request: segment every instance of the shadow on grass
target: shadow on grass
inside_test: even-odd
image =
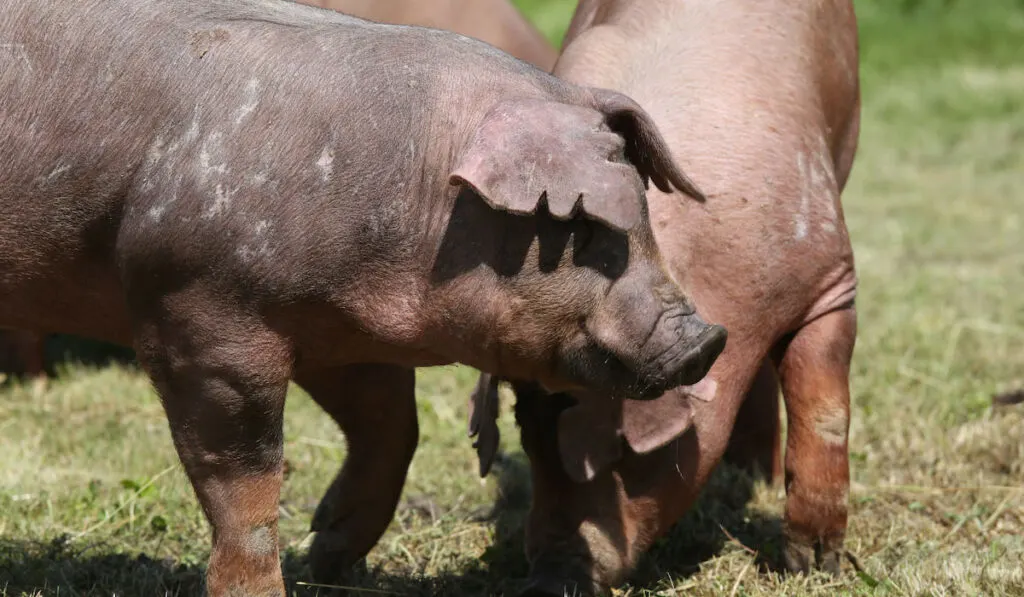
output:
[[[301,584],[311,578],[304,553],[289,549],[283,555],[282,566],[290,597],[323,597],[341,595],[393,595],[455,597],[494,595],[514,595],[522,586],[529,569],[523,552],[523,530],[530,502],[529,468],[524,454],[500,455],[494,466],[499,482],[498,497],[494,506],[477,514],[477,520],[493,522],[496,536],[481,558],[456,572],[433,576],[397,575],[378,570],[356,572],[345,591]],[[117,553],[120,548],[100,544],[83,546],[59,537],[47,543],[0,539],[0,595],[116,595],[125,597],[184,596],[201,595],[205,565],[204,561],[155,560],[145,555]],[[781,547],[781,522],[776,518],[750,513],[746,507],[753,494],[754,481],[746,473],[723,464],[713,477],[696,506],[645,556],[633,578],[633,585],[652,588],[667,577],[683,579],[697,572],[701,564],[720,553],[728,542],[736,541],[758,552],[761,569],[771,569]],[[415,497],[401,507],[417,508]]]
[[[0,593],[11,597],[23,595],[74,595],[175,596],[201,595],[202,570],[199,566],[179,563],[169,559],[158,561],[143,555],[132,555],[121,553],[102,553],[104,545],[77,546],[69,543],[66,537],[59,537],[47,542],[35,542],[11,540],[0,537]]]
[[[117,595],[121,597],[190,597],[202,594],[206,560],[179,561],[169,558],[158,560],[142,555],[121,552],[126,546],[98,544],[83,545],[69,541],[66,536],[46,541],[12,540],[0,536],[0,595],[11,597],[23,595]],[[304,551],[287,550],[283,553],[282,566],[289,597],[323,597],[339,595],[467,596],[512,594],[526,575],[527,567],[523,554],[522,527],[529,505],[530,494],[529,471],[524,458],[503,456],[494,466],[499,478],[499,498],[491,509],[479,513],[478,520],[494,522],[497,537],[480,560],[454,573],[431,576],[394,575],[378,570],[356,572],[347,584],[355,590],[344,591],[301,584],[311,579]],[[402,507],[419,508],[406,502]]]
[[[633,586],[652,588],[667,577],[684,579],[698,572],[702,564],[722,552],[727,543],[736,543],[757,553],[756,563],[762,572],[777,571],[782,542],[782,526],[779,517],[750,511],[746,508],[754,494],[755,480],[746,472],[723,463],[713,476],[695,507],[642,560],[632,579]],[[494,506],[479,516],[478,520],[493,522],[495,529],[494,541],[477,563],[462,569],[460,573],[418,578],[370,572],[353,581],[352,586],[370,590],[366,592],[352,591],[348,595],[393,594],[399,595],[456,597],[491,595],[513,596],[522,587],[529,570],[524,554],[524,527],[530,504],[531,491],[528,462],[522,453],[500,455],[494,466],[499,482],[498,497]],[[294,595],[329,595],[309,590]],[[293,577],[309,577],[300,573]]]
[[[722,462],[716,470],[695,506],[642,559],[633,579],[634,586],[651,586],[667,576],[678,579],[684,579],[697,573],[701,565],[719,554],[730,544],[756,555],[755,563],[761,572],[780,571],[783,538],[782,521],[778,516],[749,510],[747,506],[754,496],[755,480],[749,473]]]
[[[323,588],[289,586],[289,595],[308,597],[323,597],[339,595],[365,596],[384,594],[420,597],[457,597],[503,595],[513,596],[523,586],[528,570],[523,547],[523,528],[530,504],[531,488],[529,466],[524,454],[497,454],[493,470],[498,479],[497,498],[492,506],[479,509],[469,517],[476,521],[493,523],[495,529],[494,540],[478,560],[462,568],[456,573],[444,573],[432,576],[393,575],[379,570],[357,573],[348,584],[356,590],[330,592]],[[294,578],[310,578],[302,554],[286,554],[284,562],[285,574]],[[422,508],[414,497],[407,500],[400,508]]]

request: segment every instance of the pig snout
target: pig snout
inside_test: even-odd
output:
[[[677,386],[694,384],[704,377],[725,347],[727,335],[725,327],[707,323],[697,313],[689,301],[676,289],[668,285],[656,286],[654,292],[647,291],[638,285],[619,283],[606,297],[605,301],[587,324],[589,335],[605,354],[615,358],[604,358],[603,363],[619,363],[621,370],[630,372],[617,376],[619,384],[611,383],[604,387],[619,392],[622,397],[643,400],[656,398]]]
[[[652,382],[641,392],[640,398],[652,399],[677,386],[695,384],[705,376],[725,347],[728,333],[723,326],[706,322],[693,312],[686,314],[675,313],[663,317],[656,326],[647,344],[648,349],[656,355],[650,362]]]
[[[575,595],[580,597],[604,595],[608,594],[608,588],[621,583],[634,565],[627,554],[628,548],[607,528],[613,528],[621,522],[609,520],[597,521],[587,520],[582,523],[576,531],[567,536],[546,536],[542,538],[544,545],[541,549],[527,549],[530,562],[530,570],[526,586],[517,597],[563,597],[567,595]]]

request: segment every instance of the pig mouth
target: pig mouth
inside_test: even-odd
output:
[[[698,316],[692,314],[675,320],[673,334],[682,335],[684,339],[665,348],[651,361],[648,368],[652,375],[644,376],[650,381],[639,388],[639,399],[648,400],[656,398],[675,387],[696,384],[706,375],[725,347],[728,335],[726,330],[722,325],[704,323]]]

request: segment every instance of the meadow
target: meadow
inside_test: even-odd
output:
[[[860,279],[858,302],[860,329],[854,362],[851,449],[852,484],[848,555],[840,577],[782,575],[770,565],[779,555],[783,492],[722,466],[696,507],[647,555],[631,582],[615,591],[620,596],[1024,595],[1024,405],[992,407],[992,394],[1024,386],[1024,0],[857,0],[862,49],[863,125],[853,176],[843,197]],[[66,365],[46,388],[12,381],[0,387],[0,596],[194,596],[200,585],[209,547],[209,531],[171,445],[164,414],[147,379],[130,365]],[[500,594],[516,589],[528,570],[522,550],[522,522],[529,505],[529,479],[507,393],[501,418],[503,451],[491,476],[480,481],[465,422],[465,403],[475,372],[460,366],[418,371],[421,440],[396,519],[369,558],[370,572],[357,582],[371,594],[469,596]],[[308,586],[304,559],[310,514],[345,455],[344,439],[334,424],[296,387],[287,406],[285,451],[290,470],[280,504],[282,558],[292,595],[327,595],[326,589]],[[559,41],[575,4],[570,0],[520,0],[518,4],[553,41]]]

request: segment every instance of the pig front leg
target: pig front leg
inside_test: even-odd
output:
[[[355,365],[308,372],[299,372],[295,379],[326,412],[331,415],[345,434],[348,452],[344,465],[326,492],[313,517],[311,529],[317,533],[310,551],[309,560],[314,579],[317,583],[334,584],[341,582],[354,565],[359,563],[380,538],[393,518],[418,441],[418,424],[415,400],[415,373],[413,369],[387,365]]]
[[[213,542],[206,580],[206,594],[212,597],[268,597],[285,595],[279,557],[278,512],[283,460],[283,410],[292,361],[290,347],[281,337],[250,316],[202,296],[165,296],[151,312],[159,317],[137,317],[136,344],[140,360],[154,381],[169,420],[174,444],[213,532]]]
[[[856,334],[856,315],[854,307],[829,313],[801,328],[791,339],[781,356],[779,371],[787,411],[788,423],[785,463],[785,480],[787,495],[784,524],[786,546],[784,554],[786,567],[791,571],[806,572],[813,567],[835,574],[839,572],[840,559],[847,523],[849,483],[848,435],[850,406],[849,372]]]

